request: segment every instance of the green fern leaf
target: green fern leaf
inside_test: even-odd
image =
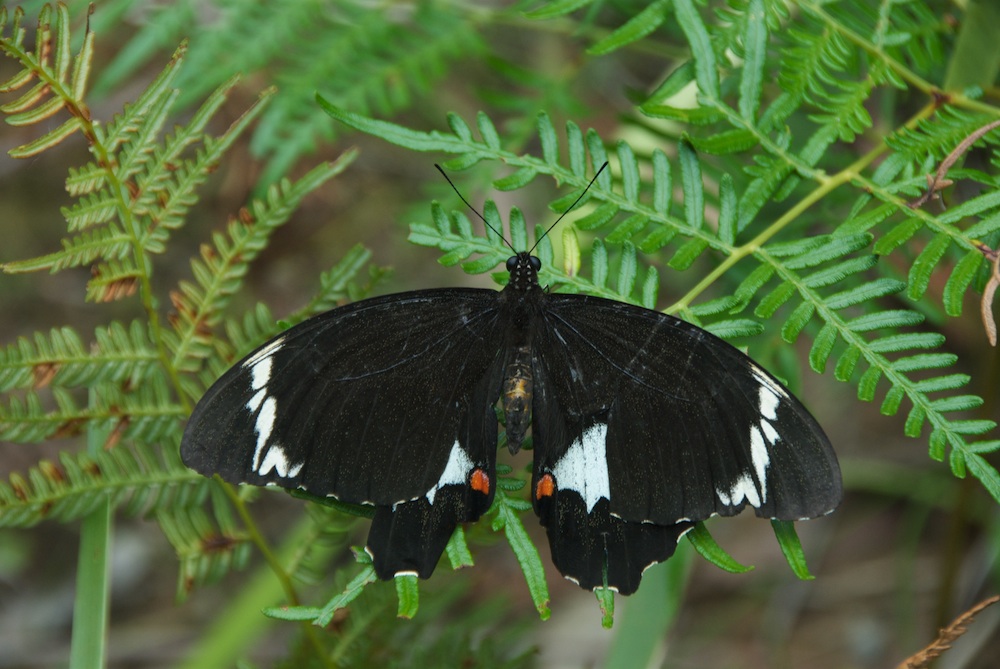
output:
[[[764,8],[762,0],[751,0],[747,9],[743,40],[743,74],[740,80],[740,90],[738,108],[741,116],[748,122],[753,122],[759,109],[762,94],[768,35],[767,23],[764,19]]]
[[[675,16],[691,47],[694,64],[695,76],[701,93],[711,99],[719,99],[719,85],[717,69],[714,52],[705,26],[694,7],[691,0],[674,0]]]
[[[525,12],[525,16],[532,19],[549,19],[568,14],[592,3],[596,0],[553,0],[533,10]]]

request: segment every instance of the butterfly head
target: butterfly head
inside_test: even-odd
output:
[[[506,267],[510,275],[509,284],[514,290],[525,292],[538,287],[538,273],[541,268],[541,260],[527,252],[523,251],[507,259]]]

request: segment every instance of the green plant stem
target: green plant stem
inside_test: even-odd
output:
[[[173,364],[163,336],[157,301],[154,293],[151,279],[152,269],[148,255],[142,244],[140,226],[132,214],[131,199],[128,188],[117,177],[109,151],[99,139],[88,115],[84,122],[84,132],[90,142],[91,150],[97,161],[104,169],[110,188],[115,194],[118,212],[125,231],[129,238],[133,251],[139,283],[140,302],[149,322],[151,336],[163,369],[167,376],[178,400],[186,413],[190,412],[192,408],[189,399],[183,390],[177,370]],[[183,45],[175,52],[170,65],[176,67],[184,51]]]

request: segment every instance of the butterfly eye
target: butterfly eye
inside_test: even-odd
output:
[[[530,266],[537,272],[541,270],[541,262],[539,258],[535,256],[531,256],[529,259]]]
[[[513,272],[517,266],[518,262],[518,256],[512,256],[507,259],[506,264],[506,268],[508,272]]]

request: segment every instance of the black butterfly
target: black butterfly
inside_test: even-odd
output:
[[[423,290],[368,299],[313,317],[267,342],[224,374],[197,404],[184,434],[181,451],[184,464],[206,475],[218,474],[228,482],[280,486],[376,507],[366,547],[380,579],[409,574],[429,578],[458,523],[475,521],[490,507],[495,490],[498,423],[494,406],[502,400],[509,451],[518,452],[530,424],[533,438],[532,502],[549,538],[554,565],[586,590],[606,586],[624,595],[636,591],[645,568],[671,557],[681,536],[697,522],[717,514],[730,517],[749,504],[759,516],[793,521],[832,512],[842,495],[839,467],[830,443],[813,417],[778,381],[731,345],[682,320],[637,306],[586,295],[549,293],[538,284],[539,259],[521,251],[507,261],[510,279],[503,291],[463,288]]]

